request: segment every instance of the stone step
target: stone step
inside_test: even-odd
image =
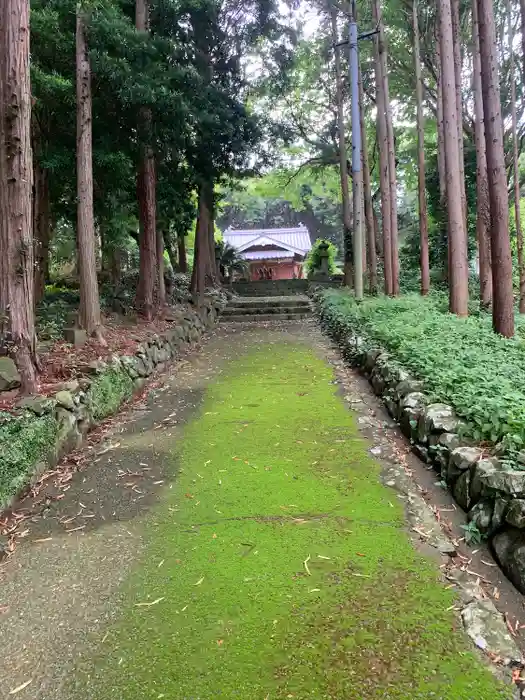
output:
[[[288,306],[275,307],[239,306],[226,307],[223,312],[223,316],[241,315],[243,314],[254,315],[299,314],[311,314],[311,308],[307,305],[301,305],[293,306]]]
[[[291,314],[283,313],[278,313],[274,314],[241,314],[226,316],[222,316],[222,322],[236,322],[240,323],[247,322],[263,322],[272,321],[276,322],[285,321],[297,321],[309,318],[310,314],[298,313]]]
[[[297,297],[288,298],[280,298],[276,297],[275,300],[265,299],[262,298],[259,300],[251,298],[241,299],[234,299],[229,302],[228,308],[284,308],[292,306],[295,307],[310,307],[310,301],[306,298]]]

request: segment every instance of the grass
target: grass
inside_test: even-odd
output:
[[[248,700],[306,699],[423,698],[495,700],[512,696],[472,652],[449,607],[454,603],[453,593],[438,582],[438,566],[415,552],[404,529],[403,514],[395,493],[379,483],[379,466],[369,457],[351,415],[337,396],[330,368],[303,347],[283,344],[239,358],[209,390],[199,417],[187,427],[182,445],[173,445],[173,487],[166,489],[164,500],[145,525],[147,555],[123,588],[123,612],[77,680],[76,697],[128,700],[239,699]]]

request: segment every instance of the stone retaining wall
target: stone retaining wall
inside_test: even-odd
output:
[[[404,434],[411,442],[413,451],[426,463],[433,466],[458,503],[467,513],[468,520],[475,524],[480,533],[489,540],[496,557],[506,575],[521,592],[525,594],[525,470],[518,469],[503,456],[493,454],[463,437],[466,425],[449,405],[431,402],[422,383],[409,375],[392,356],[362,335],[358,329],[350,333],[341,331],[339,324],[321,311],[321,323],[324,331],[337,342],[347,363],[361,371],[368,379],[375,393],[382,398],[390,415],[398,422]]]
[[[97,360],[82,368],[82,377],[64,383],[56,394],[50,397],[38,396],[24,398],[19,402],[15,413],[0,413],[0,508],[8,507],[21,489],[36,479],[44,470],[55,466],[63,456],[81,445],[87,432],[99,421],[116,412],[124,402],[141,390],[154,371],[163,369],[185,349],[198,340],[205,331],[212,328],[224,306],[222,298],[206,299],[200,309],[190,307],[173,312],[173,327],[161,335],[152,336],[148,341],[140,345],[134,355],[112,357],[110,361]]]

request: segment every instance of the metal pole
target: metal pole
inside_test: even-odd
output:
[[[354,284],[355,296],[357,300],[363,300],[363,223],[362,211],[363,185],[361,159],[361,136],[359,99],[358,34],[356,19],[355,0],[352,0],[352,10],[349,28],[349,54],[351,94],[351,133],[352,155],[353,201],[353,217],[354,221],[353,242],[354,272],[355,277]]]

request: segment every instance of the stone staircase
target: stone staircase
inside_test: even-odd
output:
[[[222,322],[246,322],[295,321],[307,318],[313,313],[309,297],[298,295],[292,296],[250,297],[237,297],[231,300],[221,315]]]

